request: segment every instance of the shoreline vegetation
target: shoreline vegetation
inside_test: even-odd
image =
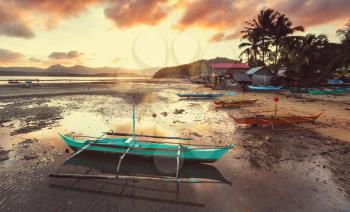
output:
[[[179,78],[189,78],[197,76],[201,74],[201,67],[206,66],[213,62],[245,62],[251,67],[265,66],[271,70],[276,76],[277,84],[287,84],[291,81],[300,86],[310,85],[330,79],[337,78],[349,82],[350,52],[350,19],[343,29],[339,29],[335,32],[339,39],[339,43],[330,42],[325,34],[318,35],[312,34],[307,34],[303,36],[293,35],[296,32],[304,32],[304,26],[294,26],[291,20],[284,14],[272,9],[261,10],[256,18],[249,22],[245,22],[245,26],[241,33],[241,42],[239,46],[241,53],[238,60],[231,60],[223,58],[218,58],[210,60],[201,60],[188,64],[177,66],[163,68],[154,74],[154,78],[164,78],[168,77]],[[286,79],[278,79],[277,72],[282,68],[286,70]]]

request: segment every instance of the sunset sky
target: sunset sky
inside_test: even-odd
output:
[[[306,33],[326,34],[330,40],[336,42],[336,30],[343,27],[350,17],[350,0],[196,0],[192,1],[180,0],[26,0],[0,0],[0,66],[28,66],[47,67],[54,64],[59,64],[70,66],[78,64],[95,67],[109,66],[131,68],[142,68],[169,66],[181,64],[204,58],[222,57],[237,58],[239,54],[240,31],[244,25],[244,21],[248,21],[255,17],[260,9],[272,8],[286,14],[293,22],[295,26],[302,25],[306,28]]]

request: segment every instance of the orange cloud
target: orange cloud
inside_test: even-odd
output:
[[[306,0],[292,0],[294,1],[286,0],[273,0],[269,6],[272,8],[276,9],[285,14],[297,25],[310,26],[323,24],[338,20],[344,19],[348,19],[350,16],[350,0]]]
[[[180,20],[178,24],[178,28],[183,29],[193,26],[204,28],[208,28],[223,29],[230,30],[230,28],[234,27],[239,23],[243,21],[250,14],[257,10],[257,4],[252,0],[245,0],[247,1],[239,0],[235,1],[229,0],[198,0],[191,2],[185,7],[186,9]]]
[[[170,8],[167,4],[167,0],[135,0],[131,1],[127,0],[121,0],[115,1],[109,0],[105,8],[104,12],[106,17],[112,20],[117,27],[123,28],[130,27],[141,24],[154,25],[166,18],[169,12]]]
[[[52,60],[69,60],[78,59],[82,54],[83,56],[83,53],[79,53],[79,52],[72,50],[73,51],[65,52],[52,52],[48,57]]]
[[[225,33],[219,33],[221,32],[214,34],[209,40],[209,42],[218,42],[222,40],[225,36]]]
[[[80,52],[73,50],[66,52],[59,52],[57,51],[52,53],[48,55],[49,60],[45,60],[41,62],[42,66],[45,67],[57,64],[59,64],[67,66],[71,66],[80,64],[81,65],[85,63],[86,59],[82,57],[84,54]]]
[[[221,32],[214,34],[209,40],[209,42],[219,42],[223,41],[232,40],[240,38],[241,34],[239,31],[237,32],[230,33],[226,35],[224,34],[226,33],[221,33]]]
[[[54,27],[58,24],[61,19],[69,17],[74,17],[87,10],[91,6],[106,1],[104,0],[13,0],[13,1],[17,7],[34,12],[37,12],[42,15],[46,16],[45,25],[50,28]]]
[[[0,64],[7,64],[15,62],[21,59],[22,59],[23,55],[20,53],[11,51],[11,50],[4,49],[0,48]]]
[[[44,25],[48,28],[52,28],[56,26],[61,20],[65,18],[77,16],[84,11],[90,6],[98,3],[106,1],[104,0],[8,0],[4,1],[0,1],[0,35],[10,36],[13,37],[30,38],[34,37],[34,34],[31,22],[34,20]]]
[[[196,27],[208,29],[214,29],[219,32],[215,34],[208,40],[211,42],[219,42],[219,41],[236,39],[240,37],[239,31],[244,25],[244,21],[249,21],[256,17],[258,13],[261,9],[272,8],[284,13],[293,21],[295,25],[311,26],[315,25],[324,24],[338,20],[344,20],[349,18],[350,4],[348,0],[271,0],[262,1],[258,2],[254,0],[195,0],[183,5],[182,3],[182,8],[185,10],[176,27],[181,30],[191,27]],[[224,35],[224,32],[228,32],[228,35]]]
[[[31,57],[30,56],[29,61],[35,63],[39,63],[43,62],[43,60],[33,57]]]
[[[6,35],[4,36],[14,37],[31,38],[35,35],[34,34],[32,30],[26,21],[23,16],[24,16],[23,12],[15,7],[10,6],[9,4],[1,1],[0,4],[0,35]]]

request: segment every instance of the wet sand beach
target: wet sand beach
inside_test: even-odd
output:
[[[129,80],[115,83],[91,83],[43,84],[29,88],[4,85],[0,87],[0,211],[114,211],[118,210],[135,211],[265,211],[349,211],[350,205],[350,95],[303,96],[296,97],[286,93],[269,93],[237,92],[245,97],[259,99],[256,104],[242,108],[216,108],[211,100],[179,99],[175,93],[198,92],[216,92],[202,86],[181,80]],[[131,132],[132,93],[137,95],[136,116],[136,132],[147,134],[191,137],[201,144],[213,144],[224,145],[233,143],[238,145],[217,162],[208,164],[182,164],[179,177],[199,177],[217,180],[221,183],[213,184],[183,184],[129,180],[88,180],[48,178],[47,173],[108,174],[115,173],[118,158],[112,155],[99,155],[83,154],[63,163],[66,158],[72,153],[58,136],[58,132],[65,133],[73,132],[98,137],[103,132],[111,129],[122,132]],[[270,111],[274,109],[273,98],[277,96],[281,99],[278,108],[280,114],[315,114],[322,112],[321,117],[314,123],[297,126],[275,128],[248,128],[236,125],[230,116],[243,116],[252,111]],[[121,173],[135,175],[141,174],[152,175],[175,176],[176,161],[159,159],[147,160],[134,159],[127,156],[121,167]]]

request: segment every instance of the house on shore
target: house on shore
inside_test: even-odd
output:
[[[250,69],[246,72],[247,74],[250,78],[253,85],[269,85],[271,84],[271,80],[274,76],[272,72],[268,69],[266,67],[260,66],[262,67],[255,67]]]
[[[240,63],[211,63],[210,66],[210,71],[209,80],[208,82],[210,87],[214,89],[225,90],[229,88],[233,83],[245,83],[245,84],[251,81],[249,77],[246,72],[249,68],[248,64]]]

